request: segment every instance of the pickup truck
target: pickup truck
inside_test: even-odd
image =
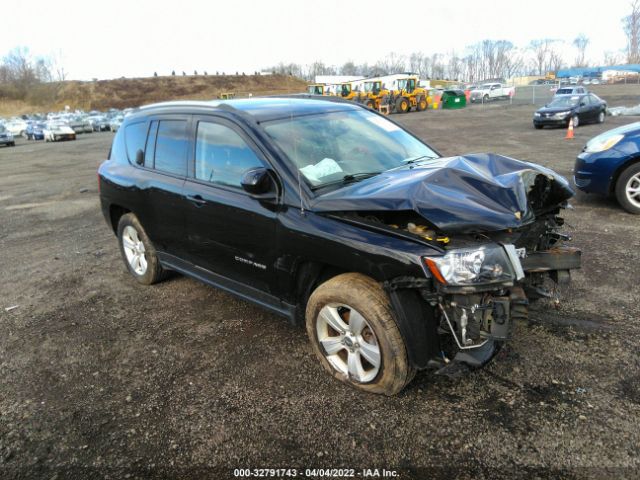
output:
[[[498,83],[488,83],[480,85],[477,89],[472,90],[470,94],[470,100],[472,103],[479,102],[485,103],[491,100],[502,99],[506,99],[512,96],[515,92],[514,86],[512,87]]]

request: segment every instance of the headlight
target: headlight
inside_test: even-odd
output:
[[[571,112],[567,111],[565,112],[559,112],[554,115],[555,118],[563,119],[564,118],[571,114]]]
[[[489,245],[476,248],[449,250],[443,257],[425,257],[425,263],[436,280],[442,284],[453,285],[475,285],[508,281],[513,280],[515,276],[514,269],[504,247],[497,245]]]
[[[540,117],[541,115],[539,112],[535,112],[534,115],[534,117]]]
[[[598,136],[589,141],[586,145],[585,152],[590,153],[595,153],[605,151],[611,148],[624,138],[624,134],[619,134],[615,135],[609,136],[606,135],[602,136]]]

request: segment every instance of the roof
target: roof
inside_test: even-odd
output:
[[[151,110],[174,110],[178,109],[191,110],[213,110],[238,111],[250,115],[258,122],[301,116],[318,113],[327,113],[337,111],[353,110],[361,108],[359,105],[339,99],[309,96],[284,96],[280,97],[262,97],[242,99],[203,101],[177,101],[165,102],[142,106],[138,111],[147,113]]]

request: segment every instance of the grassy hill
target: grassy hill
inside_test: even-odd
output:
[[[110,108],[127,108],[160,101],[186,99],[200,100],[213,99],[223,92],[233,92],[238,97],[291,93],[303,92],[306,87],[305,81],[290,76],[272,75],[245,75],[201,76],[170,76],[92,81],[88,82],[70,81],[34,85],[23,100],[14,99],[10,95],[0,96],[0,115],[10,115],[61,110],[67,105],[74,109],[82,109],[86,111],[94,109],[103,110]]]

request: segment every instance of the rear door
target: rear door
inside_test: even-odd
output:
[[[137,165],[137,184],[140,190],[140,200],[134,211],[139,218],[144,228],[157,250],[177,256],[184,256],[186,248],[184,240],[185,230],[185,213],[186,203],[182,192],[187,172],[187,162],[189,117],[184,115],[174,115],[170,116],[156,116],[141,122],[128,125],[125,134],[130,161],[135,164],[137,150],[142,145],[144,164]],[[141,145],[139,139],[136,145],[130,145],[130,137],[135,136],[139,138],[142,134],[147,140]]]
[[[189,260],[194,264],[226,279],[269,293],[274,293],[276,248],[276,231],[277,209],[273,203],[264,203],[252,198],[241,187],[240,182],[243,175],[249,169],[263,166],[269,167],[268,161],[251,137],[234,123],[224,118],[212,116],[195,117],[192,126],[194,145],[189,176],[185,184],[184,195],[188,205],[186,220],[186,231],[190,247]]]

